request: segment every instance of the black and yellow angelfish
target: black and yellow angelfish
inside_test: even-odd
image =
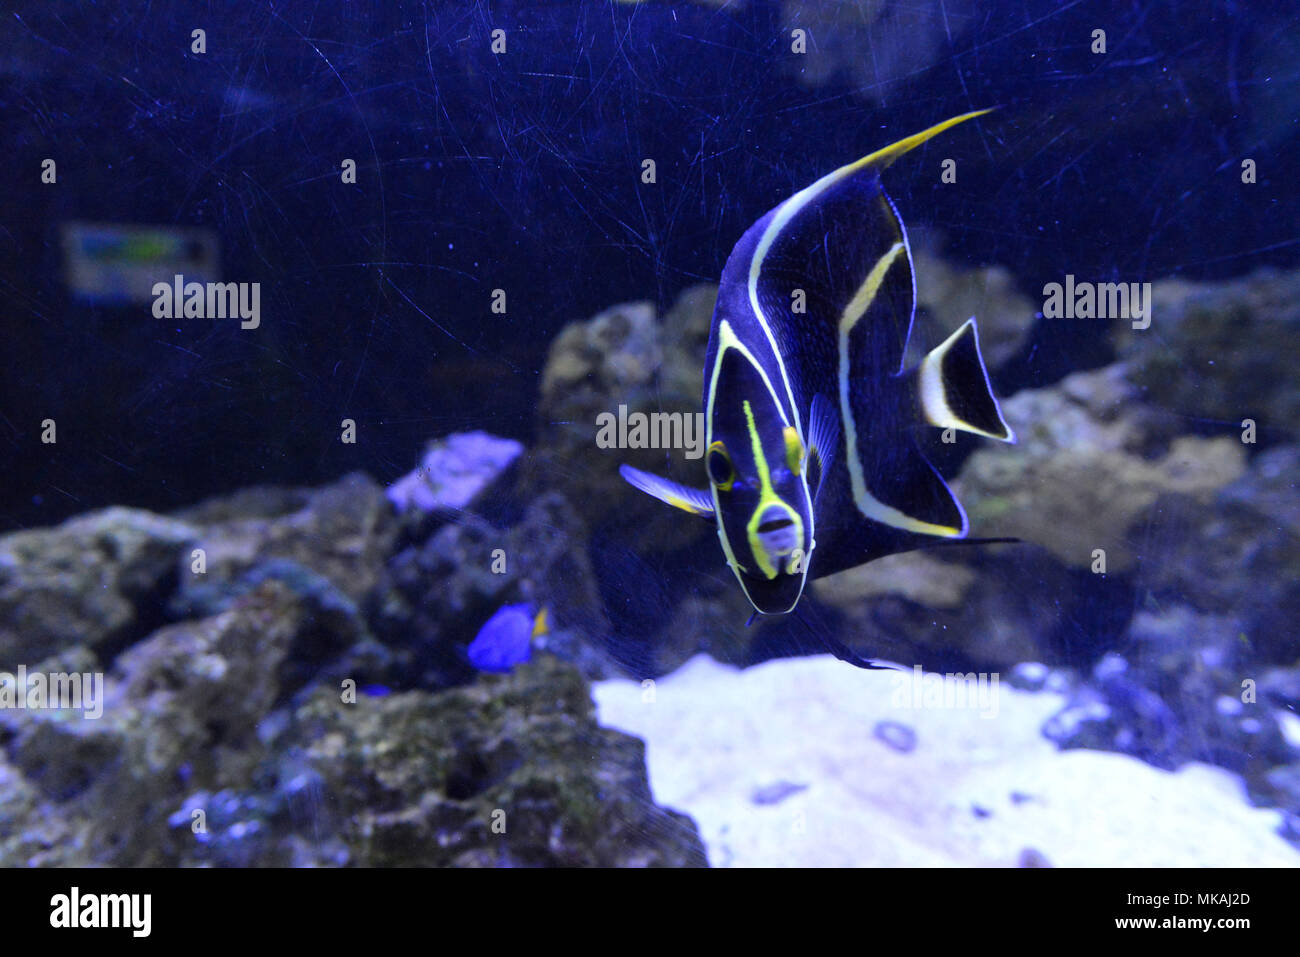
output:
[[[916,304],[912,260],[904,226],[880,182],[880,173],[900,156],[951,127],[989,111],[957,116],[828,174],[768,212],[744,234],[725,263],[704,368],[708,491],[693,489],[623,465],[621,473],[634,486],[681,509],[715,519],[725,557],[755,609],[767,615],[793,611],[807,581],[940,539],[964,539],[969,525],[962,507],[912,439],[917,424],[956,429],[1010,442],[1015,440],[990,389],[973,318],[910,370],[902,368]]]

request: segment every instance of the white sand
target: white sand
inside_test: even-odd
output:
[[[1171,774],[1120,754],[1059,750],[1039,733],[1040,726],[1064,702],[1059,695],[1026,693],[998,684],[995,716],[982,718],[980,708],[910,708],[900,699],[912,676],[859,670],[827,656],[774,661],[744,671],[721,665],[702,654],[654,685],[652,703],[641,685],[623,680],[599,683],[593,688],[600,722],[646,740],[649,776],[656,801],[687,813],[697,820],[714,866],[1015,866],[1029,848],[1056,866],[1298,866],[1300,854],[1276,834],[1280,813],[1248,806],[1240,778],[1220,769],[1195,764]],[[916,731],[915,750],[901,754],[872,733],[880,721],[898,722]],[[754,793],[783,781],[807,787],[773,803],[756,803]]]

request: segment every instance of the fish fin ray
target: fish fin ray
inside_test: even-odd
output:
[[[692,488],[654,474],[646,472],[625,464],[619,467],[620,475],[632,486],[665,503],[681,510],[710,519],[714,518],[714,507],[709,493],[704,490]]]
[[[968,120],[990,113],[998,107],[992,107],[952,117],[917,133],[901,139],[854,162],[845,168],[852,172],[867,167],[882,171],[903,155],[941,133]]]
[[[813,398],[809,419],[809,454],[810,458],[808,476],[812,479],[813,458],[815,457],[817,470],[815,486],[810,483],[810,489],[815,499],[833,467],[838,447],[840,435],[839,413],[831,401],[820,393]]]

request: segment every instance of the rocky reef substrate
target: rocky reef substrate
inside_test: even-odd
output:
[[[702,465],[679,448],[599,448],[597,419],[605,413],[698,413],[704,349],[716,288],[691,287],[661,316],[650,302],[623,303],[569,327],[552,343],[540,384],[536,438],[527,445],[474,431],[438,438],[407,477],[347,476],[324,488],[250,488],[165,516],[134,508],[104,508],[55,527],[0,535],[0,671],[104,673],[102,719],[73,712],[0,708],[0,864],[703,864],[705,847],[690,820],[653,803],[640,742],[596,723],[588,684],[662,678],[703,652],[730,668],[824,651],[817,635],[829,629],[859,653],[938,671],[995,673],[1028,696],[1003,761],[1024,761],[1026,795],[1057,766],[1093,783],[1100,751],[1121,754],[1132,795],[1244,779],[1244,796],[1271,811],[1271,828],[1300,843],[1300,508],[1296,389],[1285,363],[1300,329],[1300,273],[1264,272],[1228,283],[1156,282],[1151,328],[1112,330],[1113,362],[1008,396],[1003,407],[1021,442],[1005,447],[967,436],[935,445],[980,536],[1019,536],[1022,545],[903,554],[814,583],[794,618],[744,625],[751,610],[720,559],[712,526],[656,503],[618,478],[621,462],[701,485]],[[919,337],[934,343],[975,311],[994,373],[1020,355],[1038,318],[1005,269],[958,270],[921,255]],[[504,603],[547,608],[550,630],[536,638],[534,660],[505,676],[480,675],[467,661],[465,646]],[[1039,838],[979,840],[940,853],[917,834],[894,857],[1006,864],[1028,849],[1053,864],[1074,860],[1051,835],[1056,817]],[[765,809],[818,800],[823,788],[773,768],[745,794],[724,800]],[[938,726],[879,717],[886,751],[913,738],[916,754],[945,738]],[[694,807],[715,864],[721,860],[713,812]],[[652,782],[660,733],[635,718],[609,719],[651,740]],[[836,662],[840,683],[875,678]],[[955,826],[959,815],[936,811],[928,827]],[[825,681],[799,683],[813,708]],[[674,787],[656,785],[654,796],[680,807]],[[1207,792],[1197,814],[1222,812]],[[737,676],[716,678],[720,702]],[[1067,796],[1042,786],[1055,807]]]
[[[360,473],[318,490],[253,489],[167,517],[120,507],[92,513],[55,528],[0,536],[0,671],[28,676],[20,700],[42,675],[103,675],[93,709],[0,708],[0,865],[505,865],[692,866],[706,860],[693,822],[650,801],[642,742],[595,723],[587,675],[612,666],[558,626],[546,639],[551,648],[507,675],[480,675],[464,661],[463,645],[500,601],[529,593],[570,570],[566,505],[544,498],[508,530],[465,512],[509,467],[499,440],[470,434],[455,437],[456,460],[449,498],[419,474],[396,496]],[[492,551],[500,546],[519,568],[547,569],[539,578],[489,571]],[[478,450],[498,467],[475,470],[464,461]]]

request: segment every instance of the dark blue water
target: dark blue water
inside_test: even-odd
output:
[[[1061,698],[1034,736],[1068,753],[1123,753],[1141,773],[1204,764],[1231,774],[1232,801],[1275,813],[1258,846],[1228,829],[1206,846],[1289,855],[1300,838],[1300,590],[1299,399],[1300,299],[1300,14],[1288,3],[883,2],[399,3],[21,3],[0,13],[0,118],[6,175],[0,208],[0,667],[108,674],[103,747],[70,746],[28,713],[0,710],[0,753],[25,801],[3,864],[681,864],[734,861],[715,823],[669,815],[653,763],[589,714],[592,681],[664,681],[701,651],[747,675],[836,649],[941,673],[999,673],[1008,687]],[[618,410],[697,412],[714,285],[740,235],[768,210],[832,170],[950,116],[997,108],[915,150],[883,176],[917,254],[918,356],[976,313],[991,385],[1021,438],[1014,447],[905,429],[957,491],[977,536],[1017,537],[1019,545],[929,552],[811,585],[798,615],[755,623],[708,523],[649,500],[617,477],[622,461],[703,487],[701,461],[675,451],[599,449],[596,416]],[[1052,316],[1046,287],[1066,280],[1154,286],[1147,327],[1128,314]],[[242,319],[167,312],[175,272],[258,292]],[[1069,839],[1008,860],[953,849],[955,863],[1126,863],[1071,855],[1110,844]],[[827,793],[797,768],[750,786],[764,808]],[[942,735],[896,715],[856,737],[905,753]],[[541,806],[536,830],[494,845],[485,814]],[[139,727],[164,728],[176,765],[136,769]],[[383,803],[427,814],[412,836],[372,817]],[[760,699],[715,675],[697,702]],[[667,738],[707,740],[693,711]],[[559,819],[569,840],[558,849],[537,836]],[[823,721],[843,728],[842,713],[828,684]],[[818,856],[736,863],[846,863]],[[113,839],[72,840],[86,821]],[[213,828],[190,840],[196,808]],[[351,682],[356,711],[334,707]]]
[[[817,176],[909,130],[976,107],[1002,107],[971,139],[956,191],[931,174],[941,146],[897,170],[889,186],[909,222],[933,225],[957,261],[1009,264],[1028,291],[1068,271],[1102,278],[1221,277],[1295,260],[1297,186],[1284,160],[1295,153],[1294,13],[1283,4],[1143,4],[1110,9],[1046,3],[925,5],[912,21],[869,28],[848,12],[838,24],[770,2],[737,5],[557,3],[347,5],[306,8],[152,6],[136,13],[82,4],[33,5],[7,16],[2,96],[14,187],[3,198],[6,347],[14,369],[1,386],[13,475],[0,516],[6,526],[52,521],[107,502],[178,505],[248,481],[319,482],[359,465],[392,479],[426,436],[474,426],[526,438],[543,349],[563,325],[630,297],[670,304],[682,287],[716,278],[735,238],[757,215]],[[261,282],[269,321],[256,340],[222,325],[199,329],[133,322],[134,312],[72,302],[61,280],[58,226],[67,219],[210,226],[219,235],[226,274]],[[1091,329],[1036,336],[1029,354],[1006,371],[1009,386],[1046,382],[1106,358]],[[84,423],[78,454],[32,454],[32,423],[52,409],[73,411]],[[314,423],[351,414],[374,423],[347,454],[313,438]],[[812,32],[811,66],[790,53],[789,29],[804,21]],[[1259,156],[1257,189],[1242,189],[1236,169],[1244,156]],[[507,318],[489,312],[491,289],[513,290]],[[61,159],[58,187],[41,188],[40,161]],[[509,25],[506,55],[490,52],[493,22]],[[343,157],[356,159],[359,183],[345,188],[338,177]],[[640,161],[657,160],[657,188],[640,188]],[[190,30],[208,29],[207,54],[189,53]],[[1106,29],[1108,54],[1090,53],[1091,30]]]

